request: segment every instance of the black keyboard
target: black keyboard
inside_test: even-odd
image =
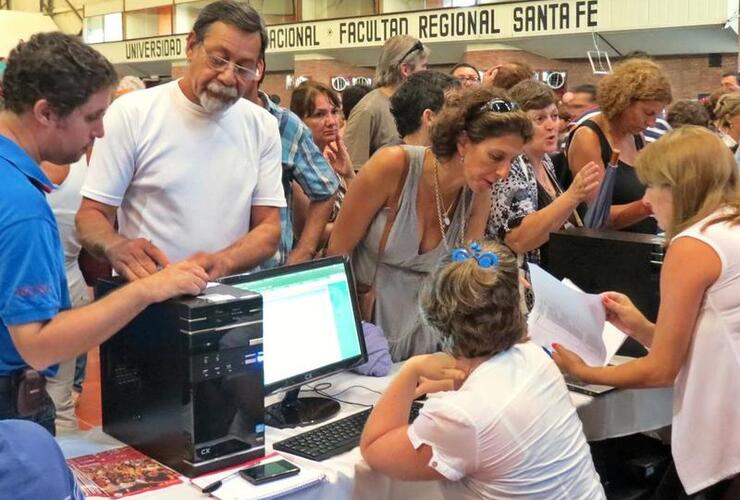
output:
[[[333,421],[311,430],[273,444],[273,449],[316,461],[321,461],[350,450],[359,445],[360,437],[372,408],[364,410],[341,419]],[[418,415],[419,409],[424,405],[420,402],[414,401],[411,408],[409,419],[410,424]]]

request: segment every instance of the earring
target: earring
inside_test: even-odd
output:
[[[464,155],[460,155],[460,165],[463,166],[464,166]]]

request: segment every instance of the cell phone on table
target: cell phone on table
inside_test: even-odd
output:
[[[251,466],[239,471],[240,476],[252,484],[258,485],[296,475],[300,472],[299,467],[286,460],[283,459],[272,462]]]

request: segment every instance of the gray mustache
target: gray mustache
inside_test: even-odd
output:
[[[227,87],[220,84],[216,82],[211,82],[207,87],[208,91],[214,94],[224,96],[224,97],[235,98],[239,96],[235,87]]]

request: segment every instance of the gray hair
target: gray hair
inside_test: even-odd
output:
[[[200,13],[194,24],[193,29],[196,41],[199,43],[203,41],[209,26],[216,22],[222,22],[232,26],[246,33],[259,33],[261,40],[260,59],[264,60],[265,52],[268,45],[268,36],[264,21],[260,14],[252,7],[244,3],[240,3],[233,0],[218,0],[218,1],[208,4]]]
[[[375,87],[394,86],[401,83],[403,79],[401,72],[401,68],[404,64],[415,68],[423,58],[427,58],[430,53],[430,49],[424,45],[422,50],[409,52],[417,44],[421,43],[420,41],[407,35],[397,35],[387,40],[383,47],[376,70],[375,77]]]

